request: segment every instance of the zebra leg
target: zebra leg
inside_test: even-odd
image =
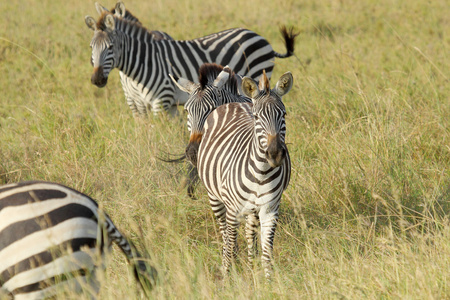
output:
[[[225,247],[227,239],[226,232],[226,209],[223,203],[219,200],[214,197],[215,196],[209,195],[210,200],[210,204],[219,224],[219,230],[221,234],[223,242],[222,255],[225,251]]]
[[[188,163],[188,180],[187,185],[188,185],[187,189],[187,193],[190,198],[195,200],[196,198],[194,194],[195,190],[196,187],[199,181],[199,177],[197,168],[192,165],[191,163]]]
[[[224,249],[223,258],[223,271],[225,275],[229,272],[231,265],[235,260],[237,256],[237,229],[240,223],[235,216],[231,216],[227,215],[226,230],[226,241]]]
[[[251,214],[246,217],[246,225],[245,230],[247,242],[248,250],[248,260],[251,267],[253,267],[253,262],[255,255],[255,251],[257,251],[257,228],[259,224],[259,219],[258,215],[254,214]]]
[[[275,212],[267,214],[261,215],[260,211],[261,227],[261,236],[262,256],[261,258],[265,273],[266,278],[270,279],[272,271],[272,266],[271,262],[273,250],[273,243],[278,217],[278,210]]]
[[[130,109],[131,109],[133,116],[137,117],[138,115],[139,117],[139,113],[135,103],[134,99],[127,97],[126,96],[127,104],[128,104]]]

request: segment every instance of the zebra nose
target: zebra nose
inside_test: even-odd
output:
[[[271,167],[277,167],[281,165],[286,156],[286,151],[284,146],[278,134],[274,136],[270,136],[268,140],[269,142],[267,150],[265,152],[266,158],[268,162]]]
[[[103,73],[103,68],[101,67],[96,67],[98,68],[94,68],[94,72],[91,77],[91,83],[95,85],[100,88],[105,86],[107,83],[108,77],[105,77]]]

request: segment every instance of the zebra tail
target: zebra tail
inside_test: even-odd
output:
[[[288,28],[285,26],[280,27],[280,31],[284,39],[287,51],[285,54],[281,54],[274,51],[274,56],[280,58],[286,58],[292,56],[294,53],[295,39],[299,34],[299,32],[295,33],[293,27]]]
[[[158,273],[155,268],[148,263],[148,259],[142,256],[136,248],[134,244],[130,241],[125,238],[114,225],[109,233],[109,237],[122,251],[125,255],[133,271],[136,280],[139,284],[148,298],[148,292],[155,286]]]
[[[161,161],[168,163],[180,163],[185,161],[186,159],[186,154],[176,155],[175,155],[168,153],[169,155],[178,156],[177,158],[173,159],[167,159],[160,157],[157,156],[156,158]]]
[[[135,258],[131,264],[133,269],[134,276],[139,283],[146,296],[149,297],[148,292],[152,290],[152,288],[156,285],[156,281],[158,276],[157,270],[152,266],[144,258],[140,257],[139,258]]]

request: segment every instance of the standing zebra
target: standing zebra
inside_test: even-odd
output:
[[[184,108],[187,113],[187,126],[190,133],[190,140],[185,152],[187,158],[195,167],[197,164],[197,154],[204,130],[203,128],[206,120],[210,113],[218,107],[226,103],[239,102],[246,102],[251,103],[251,99],[239,93],[242,79],[239,75],[234,74],[228,66],[223,67],[216,64],[206,63],[199,68],[199,83],[195,83],[184,78],[171,77],[177,86],[183,91],[189,94],[189,98],[184,106]]]
[[[186,158],[192,163],[188,167],[188,185],[187,192],[189,197],[194,198],[195,187],[199,179],[196,167],[197,163],[197,154],[203,132],[204,123],[209,114],[220,105],[233,102],[251,102],[250,98],[239,94],[242,78],[238,75],[233,73],[228,66],[224,67],[210,63],[204,63],[199,70],[199,83],[195,83],[187,79],[169,75],[179,89],[189,94],[189,97],[184,107],[187,112],[187,126],[190,133],[190,139],[185,151],[185,155],[180,158],[173,160],[166,160],[169,162],[177,162]]]
[[[157,112],[164,110],[169,110],[177,111],[175,105],[185,103],[187,99],[184,94],[176,89],[168,74],[173,72],[178,76],[186,78],[192,81],[198,77],[199,66],[206,62],[212,62],[224,65],[228,65],[237,73],[257,79],[265,68],[269,77],[274,66],[274,57],[283,58],[293,56],[295,35],[292,30],[282,29],[287,51],[284,55],[275,52],[266,40],[252,31],[240,28],[230,29],[193,40],[185,41],[178,41],[163,39],[157,39],[138,23],[129,21],[105,12],[100,17],[98,21],[89,16],[84,17],[88,27],[94,31],[94,35],[91,41],[92,54],[91,61],[94,67],[94,72],[90,81],[98,87],[105,87],[110,71],[117,67],[129,80],[122,82],[127,102],[133,113],[146,114],[150,111]]]
[[[80,292],[84,283],[88,283],[97,293],[98,289],[95,273],[99,256],[110,247],[112,241],[116,243],[124,253],[132,267],[135,275],[144,290],[152,287],[156,277],[156,270],[147,264],[131,243],[124,238],[107,215],[101,211],[95,201],[82,193],[58,184],[46,182],[32,181],[0,186],[0,296],[7,294],[17,299],[38,299],[53,296],[66,287]]]
[[[242,91],[253,100],[253,105],[246,103],[230,103],[219,107],[209,115],[205,124],[203,138],[199,148],[197,165],[200,178],[206,187],[213,211],[218,220],[224,244],[223,253],[223,269],[227,273],[237,250],[237,230],[242,219],[246,219],[246,236],[248,244],[248,255],[251,263],[253,259],[257,225],[261,224],[262,259],[266,277],[270,277],[273,242],[282,192],[288,187],[291,169],[289,156],[285,141],[285,117],[286,111],[281,99],[292,87],[293,79],[291,73],[288,72],[281,76],[274,89],[270,90],[269,81],[264,72],[258,86],[251,78],[245,77],[242,83]]]

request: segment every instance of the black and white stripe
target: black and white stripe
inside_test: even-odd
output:
[[[211,112],[221,105],[228,103],[236,102],[245,103],[243,102],[251,103],[251,99],[243,95],[239,91],[241,85],[242,77],[236,74],[227,66],[223,67],[216,64],[206,63],[200,66],[198,84],[184,78],[172,77],[177,86],[183,91],[188,93],[189,97],[184,107],[187,114],[187,125],[190,136],[189,144],[186,148],[186,157],[195,167],[197,163],[197,156],[198,148],[202,138],[204,123]]]
[[[108,216],[99,209],[97,203],[89,197],[77,191],[55,183],[32,181],[0,186],[0,278],[1,294],[8,294],[16,299],[38,299],[58,294],[63,289],[72,289],[79,292],[88,286],[98,292],[95,269],[102,265],[102,255],[110,246],[112,242],[118,245],[129,261],[140,284],[146,289],[151,287],[155,279],[156,271],[146,263],[134,247],[118,230]]]
[[[104,13],[110,13],[116,16],[116,17],[124,19],[128,21],[138,23],[136,24],[142,25],[142,24],[139,19],[135,16],[128,10],[125,7],[124,3],[120,1],[119,1],[113,9],[109,10],[107,9],[97,2],[95,4],[96,9],[100,16]],[[173,40],[173,38],[168,34],[162,31],[149,31],[150,34],[153,35],[154,39],[157,40],[164,39],[169,40]]]
[[[286,110],[280,98],[292,88],[293,76],[289,72],[281,76],[274,89],[270,90],[268,78],[263,74],[259,86],[251,79],[247,77],[242,80],[242,91],[253,100],[253,104],[245,103],[231,103],[220,106],[209,115],[205,124],[203,137],[199,148],[197,165],[200,178],[206,187],[213,211],[218,220],[224,243],[223,256],[223,267],[226,272],[236,254],[237,229],[242,220],[246,218],[246,234],[249,248],[248,253],[250,261],[254,257],[253,246],[255,241],[257,224],[261,224],[262,261],[265,268],[266,276],[270,278],[273,242],[281,196],[289,183],[291,166],[288,152],[285,142],[285,118]]]
[[[272,73],[275,57],[284,58],[293,55],[294,41],[296,35],[284,28],[281,30],[288,50],[285,54],[280,54],[274,51],[268,42],[264,38],[249,30],[240,28],[230,29],[193,40],[181,41],[158,39],[138,23],[129,21],[105,12],[97,22],[88,15],[85,19],[87,26],[95,32],[91,42],[94,73],[91,78],[92,83],[100,87],[105,86],[110,72],[113,68],[118,68],[127,78],[121,78],[128,104],[134,113],[145,114],[149,111],[169,110],[175,105],[185,103],[187,99],[186,95],[176,89],[174,84],[167,75],[170,73],[194,81],[198,76],[198,69],[203,63],[208,62],[227,65],[238,74],[247,76],[256,79],[262,74],[262,70],[266,70],[268,77]]]

